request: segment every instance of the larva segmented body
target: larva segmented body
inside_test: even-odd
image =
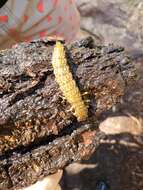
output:
[[[63,44],[59,41],[57,41],[55,46],[54,48],[52,60],[52,65],[54,70],[54,74],[57,82],[63,94],[74,110],[74,114],[77,118],[78,121],[82,121],[86,119],[88,114],[88,110],[82,99],[82,97],[78,88],[76,85],[76,83],[73,79],[72,75],[69,69],[69,67],[67,63],[65,52]]]

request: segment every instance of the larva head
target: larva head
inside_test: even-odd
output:
[[[64,41],[62,40],[57,40],[56,43],[56,47],[59,48],[63,47]]]
[[[56,46],[57,48],[61,48],[62,46],[61,42],[60,41],[56,41]]]

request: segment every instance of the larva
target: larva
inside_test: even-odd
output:
[[[86,119],[88,114],[88,110],[82,99],[82,97],[78,88],[75,81],[74,82],[73,77],[68,66],[64,48],[63,44],[59,41],[57,41],[53,51],[52,60],[52,64],[54,71],[55,78],[64,96],[69,103],[74,111],[74,115],[76,116],[78,121],[82,121]]]

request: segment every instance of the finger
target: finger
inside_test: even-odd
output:
[[[142,124],[143,121],[132,116],[126,117],[128,116],[117,116],[115,117],[110,117],[105,120],[101,123],[99,127],[101,131],[106,133],[107,134],[111,134],[115,135],[113,134],[129,133],[133,135],[141,135],[139,134],[143,133]]]
[[[60,186],[61,185],[58,185],[55,190],[62,190]],[[48,189],[47,188],[47,190],[48,190]]]
[[[24,189],[22,190],[56,190],[54,189],[59,188],[58,185],[59,182],[62,176],[63,172],[64,171],[60,170],[58,172],[52,175],[50,175],[44,178],[43,180],[39,181],[33,185],[31,185],[31,186]]]
[[[44,179],[45,187],[46,188],[41,190],[55,190],[58,185],[59,182],[62,176],[63,172],[62,170],[59,170],[57,173],[49,176]]]

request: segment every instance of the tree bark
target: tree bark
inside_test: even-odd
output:
[[[55,42],[46,39],[34,41],[29,43],[23,43],[16,46],[11,49],[1,51],[0,54],[0,166],[1,170],[0,179],[0,189],[8,189],[24,187],[34,183],[48,174],[56,172],[57,169],[61,168],[74,161],[78,161],[90,155],[100,143],[104,136],[98,129],[98,120],[101,114],[106,113],[114,105],[118,103],[123,95],[126,87],[135,81],[137,74],[134,64],[126,54],[123,48],[111,45],[107,46],[96,45],[91,37],[71,44],[65,45],[66,55],[70,69],[81,93],[88,92],[88,95],[83,96],[84,101],[88,100],[89,113],[88,118],[85,122],[78,122],[70,110],[71,105],[64,98],[55,79],[51,63],[52,53]]]

